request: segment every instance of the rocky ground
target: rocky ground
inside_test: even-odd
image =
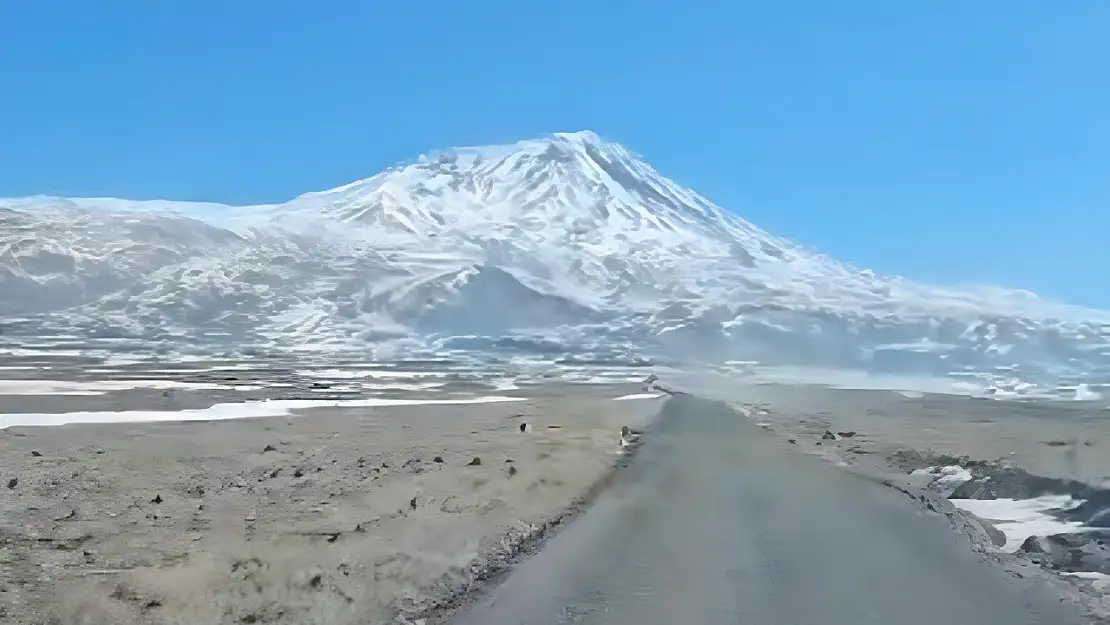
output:
[[[639,390],[637,385],[613,386],[539,386],[518,393],[524,401],[491,404],[312,410],[296,416],[210,422],[12,427],[0,433],[0,622],[56,625],[265,623],[274,624],[415,623],[502,570],[564,519],[623,457],[621,428],[627,426],[633,440],[664,402],[650,399],[616,401],[612,398]],[[5,396],[3,413],[30,412],[43,398]],[[122,401],[130,407],[143,403],[136,396]]]
[[[1095,617],[1110,622],[1110,558],[1110,476],[1110,412],[1091,402],[1009,402],[908,392],[839,390],[818,387],[763,385],[714,390],[714,394],[733,403],[748,417],[786,438],[802,451],[874,477],[943,508],[960,530],[985,532],[1000,551],[1007,542],[1003,524],[988,518],[980,530],[978,517],[956,511],[949,501],[970,500],[1026,500],[1053,496],[1083,504],[1064,503],[1045,514],[1059,521],[1083,525],[1083,531],[1028,537],[1014,550],[1014,556],[1056,572],[1080,586],[1083,601]]]

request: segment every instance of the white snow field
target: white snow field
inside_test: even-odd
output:
[[[559,364],[607,367],[648,362],[667,364],[749,361],[772,365],[859,369],[886,373],[999,375],[1008,380],[1077,384],[1110,372],[1110,313],[1042,300],[1030,292],[992,288],[961,290],[929,286],[852,267],[773,235],[660,174],[627,149],[587,132],[561,133],[508,145],[443,150],[333,190],[305,194],[282,204],[240,207],[185,202],[43,197],[0,200],[0,337],[8,350],[126,350],[127,354],[193,352],[230,358],[354,353],[369,359],[479,357],[549,359]],[[44,346],[39,336],[68,337]]]

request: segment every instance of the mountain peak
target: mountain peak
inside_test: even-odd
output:
[[[548,246],[570,241],[605,241],[614,252],[623,253],[630,245],[690,246],[703,252],[733,250],[742,265],[751,265],[759,258],[782,260],[792,245],[768,234],[665,177],[620,144],[603,141],[594,131],[586,130],[569,133],[555,133],[510,144],[456,148],[430,153],[370,178],[325,192],[303,195],[289,205],[372,227],[367,233],[376,236],[384,232],[421,238],[462,231],[472,239],[497,239],[512,231],[517,245]]]
[[[553,137],[574,143],[598,145],[603,142],[599,135],[595,132],[587,129],[575,132],[557,132],[552,134]]]

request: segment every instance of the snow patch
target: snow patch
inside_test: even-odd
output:
[[[994,523],[1006,535],[1006,542],[1002,549],[1008,552],[1016,552],[1028,537],[1081,532],[1091,528],[1086,528],[1082,523],[1061,521],[1046,513],[1053,510],[1065,510],[1073,508],[1081,503],[1066,495],[1049,495],[1026,500],[1004,499],[985,500],[965,499],[951,499],[952,503],[957,507]]]
[[[208,408],[171,411],[74,412],[55,414],[32,413],[16,414],[0,414],[0,429],[17,426],[51,426],[71,424],[97,424],[131,422],[158,422],[203,421],[282,416],[291,415],[294,411],[318,408],[350,408],[435,405],[479,404],[523,401],[527,398],[496,396],[485,396],[454,399],[405,399],[371,398],[352,400],[273,400],[258,402],[226,403],[214,405]]]

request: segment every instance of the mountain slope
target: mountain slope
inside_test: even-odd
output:
[[[346,350],[367,351],[380,357],[460,350],[619,360],[642,356],[704,361],[739,360],[935,373],[1017,365],[1026,375],[1058,378],[1102,371],[1110,357],[1110,314],[1045,302],[1026,292],[997,290],[974,293],[930,287],[858,270],[774,236],[662,176],[623,147],[581,131],[501,146],[445,150],[336,189],[303,195],[283,204],[247,207],[105,199],[26,198],[0,201],[0,327],[8,337],[63,331],[130,338],[132,345],[158,349]]]

